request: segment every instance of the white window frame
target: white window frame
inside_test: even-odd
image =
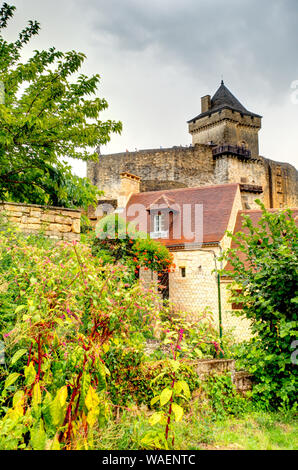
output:
[[[167,238],[169,233],[168,230],[162,230],[162,217],[165,215],[161,214],[154,214],[153,217],[153,230],[154,231],[150,232],[150,237],[153,238]]]
[[[155,214],[154,217],[154,224],[153,222],[154,229],[153,231],[157,233],[157,232],[161,232],[162,224],[162,214]]]

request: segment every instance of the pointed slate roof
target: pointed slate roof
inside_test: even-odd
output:
[[[188,121],[188,123],[196,120],[216,112],[223,109],[229,109],[240,112],[245,115],[253,116],[258,117],[262,117],[259,115],[251,112],[246,109],[224,84],[223,79],[220,86],[214,95],[211,99],[211,108],[207,111],[198,115],[194,118]]]

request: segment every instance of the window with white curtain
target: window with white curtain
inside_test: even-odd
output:
[[[152,225],[153,225],[150,233],[150,237],[153,238],[167,238],[169,233],[169,231],[164,229],[165,222],[164,217],[165,219],[165,214],[164,214],[158,213],[160,214],[154,214],[151,220],[153,221]]]

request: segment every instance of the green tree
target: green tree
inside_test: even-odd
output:
[[[111,133],[121,132],[122,126],[120,122],[100,120],[100,114],[108,105],[105,99],[94,97],[100,79],[99,75],[87,76],[79,73],[85,58],[84,54],[73,51],[64,53],[52,47],[47,50],[37,51],[25,62],[21,62],[22,47],[29,42],[32,37],[38,34],[40,27],[38,22],[32,21],[21,31],[16,42],[7,42],[1,34],[14,14],[15,7],[4,3],[0,11],[0,81],[2,85],[2,98],[0,106],[0,199],[34,203],[70,206],[87,206],[95,200],[97,191],[87,178],[80,178],[72,175],[70,167],[62,158],[69,157],[85,161],[98,159],[96,152],[90,154],[90,149],[109,142]]]
[[[253,392],[254,397],[266,406],[278,406],[282,404],[291,405],[295,403],[298,372],[297,365],[291,360],[293,341],[297,338],[298,314],[298,245],[297,241],[298,229],[291,211],[287,210],[270,212],[258,201],[262,209],[262,215],[257,224],[253,224],[249,216],[244,216],[243,231],[231,236],[233,240],[232,247],[224,255],[230,262],[234,270],[225,272],[234,279],[233,294],[233,302],[244,304],[238,315],[250,319],[253,338],[242,347],[242,364],[254,375],[256,383]]]

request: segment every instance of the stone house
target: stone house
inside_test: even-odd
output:
[[[240,184],[236,183],[189,188],[183,188],[145,192],[140,192],[141,182],[139,177],[128,173],[122,173],[120,177],[121,185],[117,199],[103,202],[100,208],[100,217],[115,211],[129,222],[133,223],[139,230],[149,233],[151,238],[158,240],[172,252],[176,268],[173,273],[163,274],[160,291],[162,296],[169,299],[176,309],[188,313],[194,318],[200,315],[206,307],[213,313],[215,326],[219,325],[219,305],[221,309],[222,325],[224,331],[231,330],[238,341],[250,338],[249,322],[233,315],[232,310],[239,307],[230,303],[229,278],[220,278],[220,302],[219,298],[218,279],[215,269],[222,267],[218,259],[223,251],[230,246],[231,240],[225,232],[229,231],[235,233],[241,229],[243,215],[250,215],[256,224],[261,214],[260,210],[243,210]],[[141,269],[140,278],[148,284],[158,284],[157,274]],[[293,212],[298,216],[298,209]]]

